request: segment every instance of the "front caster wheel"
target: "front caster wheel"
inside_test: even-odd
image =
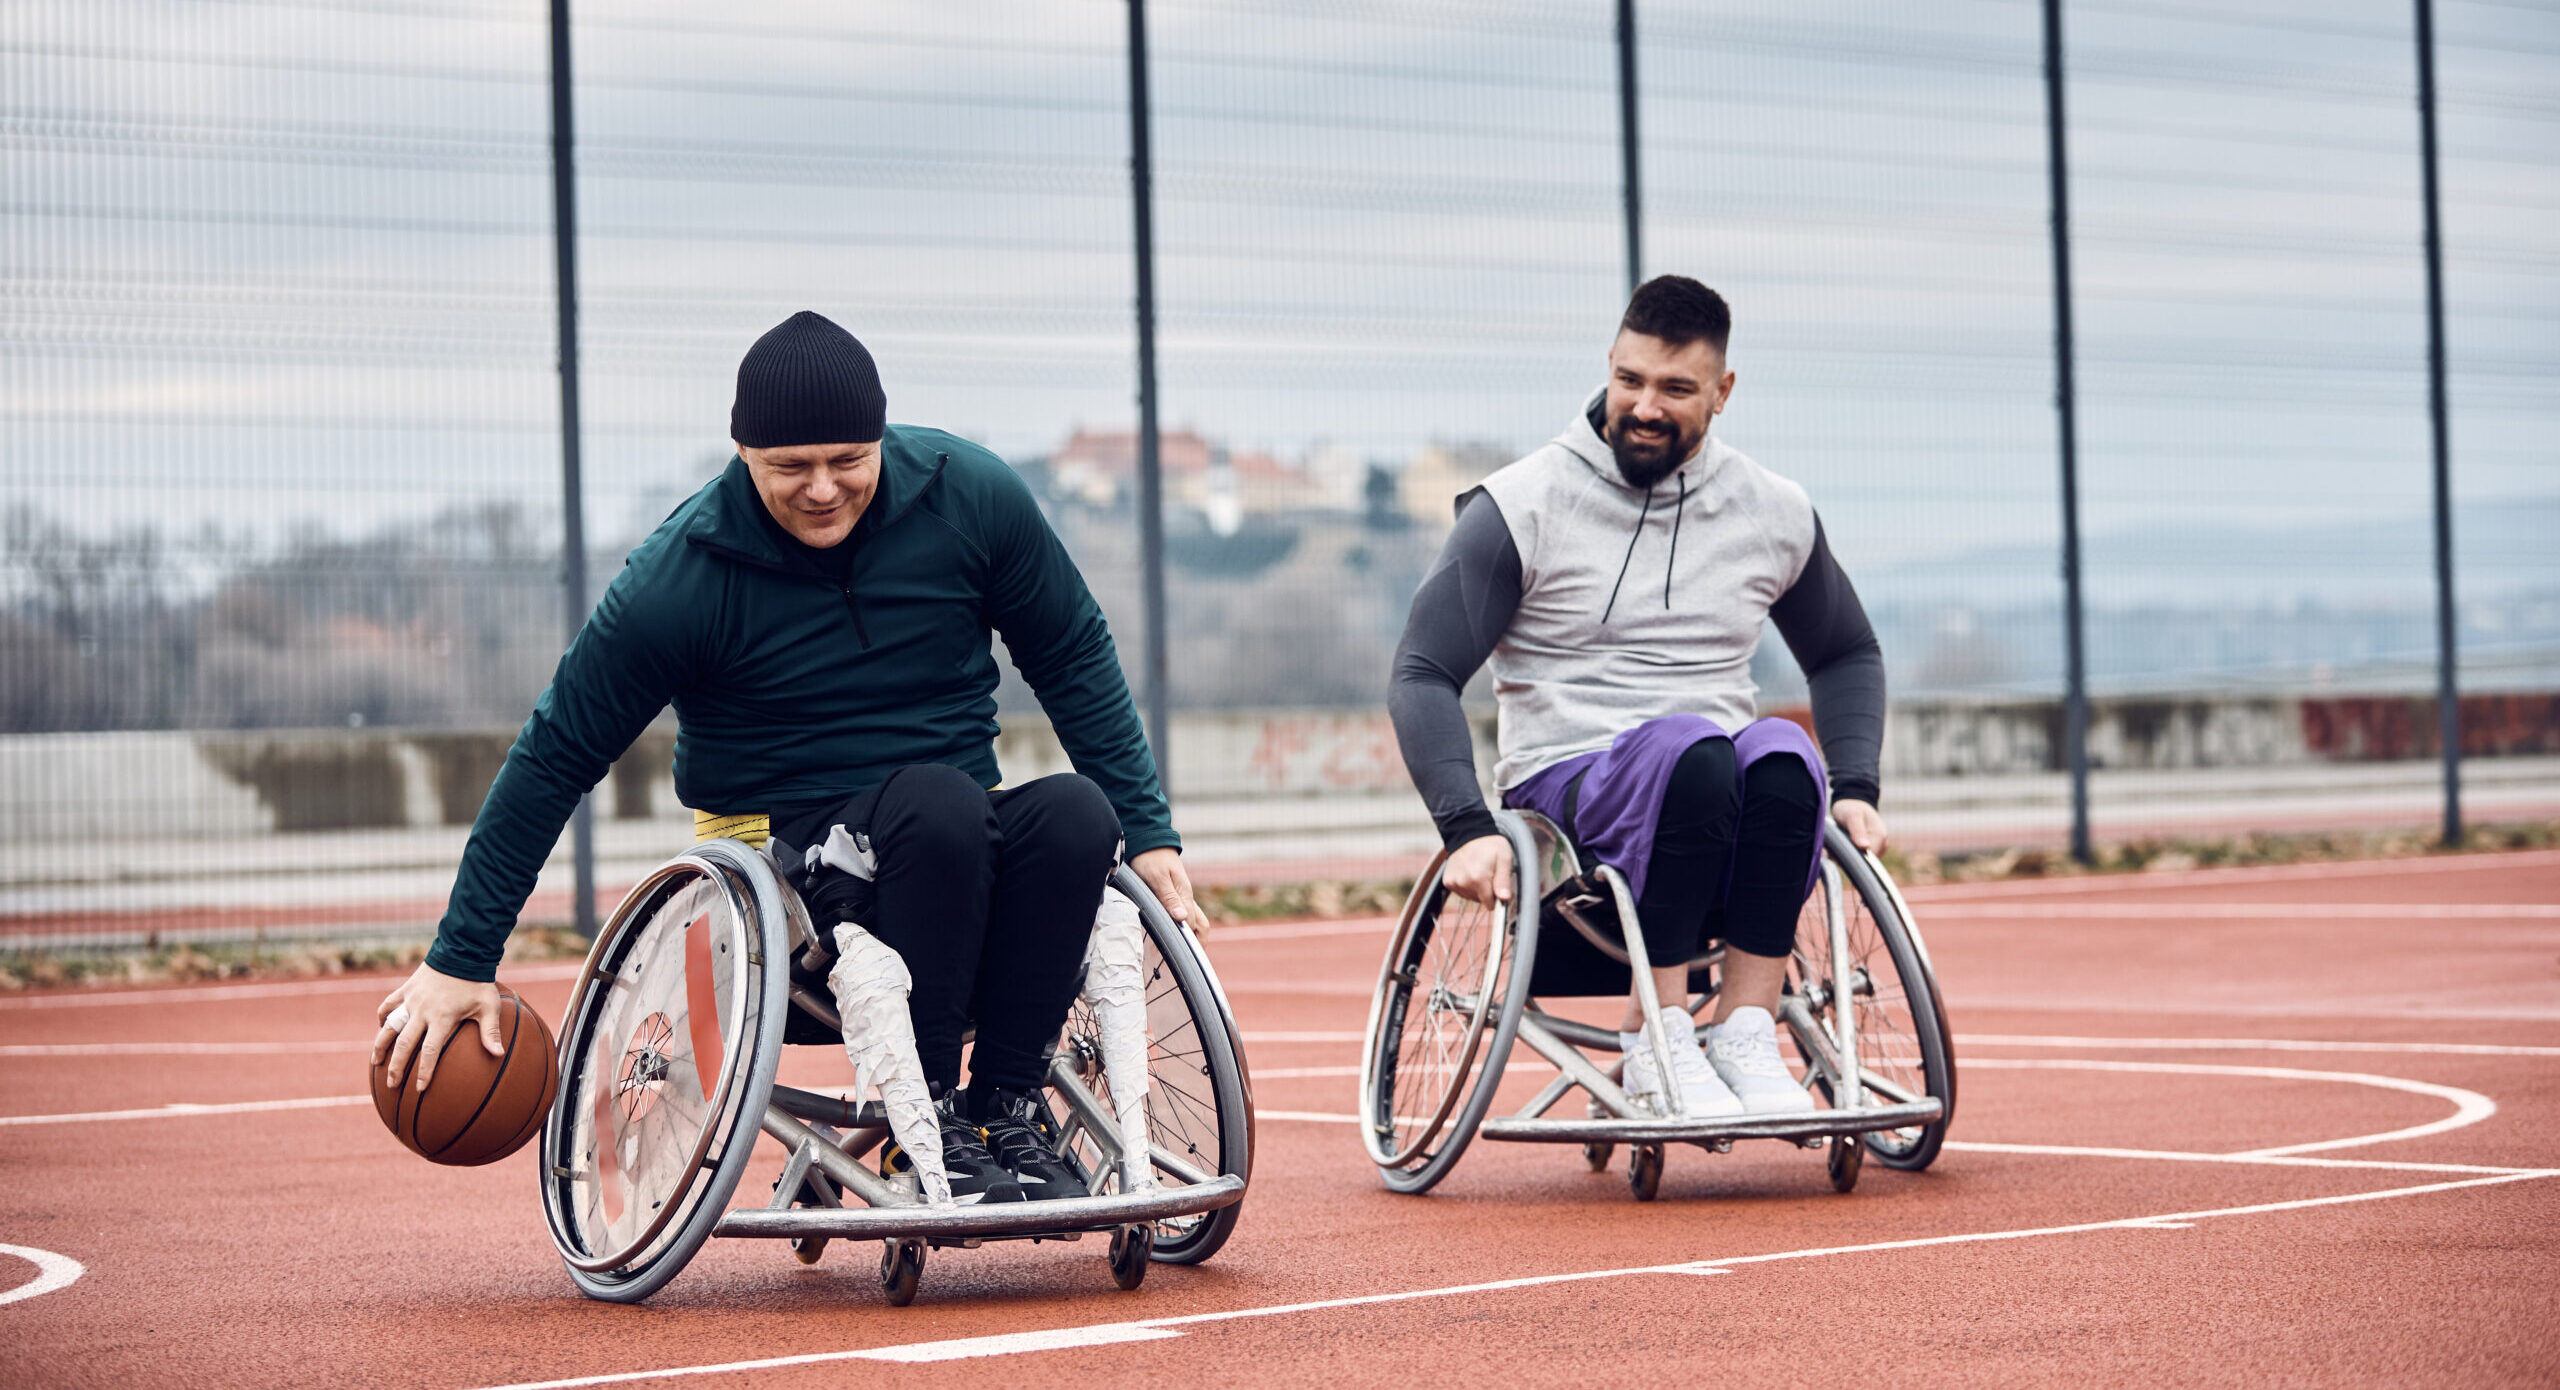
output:
[[[1826,1146],[1827,1166],[1831,1182],[1836,1191],[1845,1194],[1854,1190],[1861,1172],[1866,1146],[1862,1134],[1833,1135]]]
[[[1637,1201],[1652,1201],[1657,1197],[1663,1166],[1663,1147],[1657,1144],[1631,1145],[1628,1178],[1631,1192]]]
[[[1114,1232],[1109,1246],[1109,1262],[1115,1284],[1122,1290],[1136,1290],[1145,1278],[1154,1246],[1154,1228],[1150,1223],[1118,1227]]]
[[[925,1259],[926,1247],[920,1239],[885,1240],[880,1270],[884,1292],[891,1306],[908,1306],[917,1294]]]
[[[1587,1142],[1582,1145],[1582,1154],[1590,1171],[1597,1173],[1605,1171],[1609,1164],[1614,1153],[1615,1145],[1607,1142]]]

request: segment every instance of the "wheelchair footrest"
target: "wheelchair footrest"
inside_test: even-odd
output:
[[[726,1213],[713,1232],[719,1236],[761,1238],[822,1237],[873,1239],[953,1237],[1008,1237],[1105,1230],[1116,1226],[1203,1213],[1233,1205],[1245,1195],[1244,1179],[1224,1174],[1206,1183],[1155,1188],[1139,1193],[935,1208],[922,1205],[841,1208],[741,1209]]]
[[[1942,1113],[1942,1103],[1934,1097],[1910,1103],[1842,1109],[1822,1109],[1790,1114],[1702,1119],[1680,1118],[1489,1118],[1478,1131],[1484,1139],[1523,1142],[1577,1143],[1588,1142],[1645,1143],[1696,1142],[1748,1138],[1795,1139],[1850,1134],[1930,1123]]]

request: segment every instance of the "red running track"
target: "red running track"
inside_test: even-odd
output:
[[[361,1049],[383,980],[0,998],[0,1385],[487,1386],[558,1381],[736,1386],[1061,1384],[1212,1385],[1843,1383],[2553,1384],[2560,1371],[2560,1092],[2560,854],[2539,854],[1946,888],[1917,895],[1958,1033],[1964,1099],[1948,1154],[1925,1176],[1869,1168],[1855,1195],[1830,1193],[1819,1157],[1774,1144],[1672,1152],[1660,1203],[1632,1203],[1620,1173],[1586,1174],[1571,1149],[1480,1144],[1436,1194],[1415,1200],[1381,1191],[1346,1123],[1313,1117],[1344,1114],[1382,925],[1235,928],[1212,940],[1252,1049],[1263,1144],[1243,1226],[1211,1265],[1156,1269],[1135,1295],[1111,1288],[1097,1243],[936,1252],[916,1306],[885,1307],[868,1250],[838,1247],[811,1269],[768,1242],[714,1242],[670,1288],[639,1309],[584,1302],[566,1281],[541,1229],[530,1150],[487,1170],[434,1169],[399,1150],[360,1100]],[[556,1019],[567,969],[509,975]],[[793,1049],[791,1071],[824,1085],[842,1064],[819,1049]]]

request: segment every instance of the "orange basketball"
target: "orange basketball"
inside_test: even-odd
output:
[[[372,1091],[379,1117],[403,1145],[431,1161],[456,1167],[491,1163],[512,1154],[540,1131],[558,1089],[554,1040],[543,1020],[511,989],[501,984],[500,1029],[504,1053],[493,1058],[482,1044],[477,1023],[469,1023],[447,1040],[427,1090],[422,1093],[411,1083],[416,1063],[398,1085],[388,1079],[383,1064],[371,1068]]]

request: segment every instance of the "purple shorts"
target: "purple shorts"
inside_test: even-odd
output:
[[[1626,875],[1631,896],[1642,898],[1664,796],[1675,765],[1688,748],[1704,739],[1731,737],[1739,777],[1761,758],[1781,752],[1801,757],[1822,792],[1821,818],[1828,819],[1826,770],[1812,736],[1793,721],[1762,717],[1734,736],[1703,715],[1673,715],[1655,719],[1620,733],[1608,749],[1571,758],[1541,770],[1503,795],[1506,807],[1535,810],[1566,829],[1592,857]],[[1566,794],[1577,775],[1584,775],[1572,822],[1565,815]],[[1807,894],[1819,875],[1819,853],[1807,868]]]

